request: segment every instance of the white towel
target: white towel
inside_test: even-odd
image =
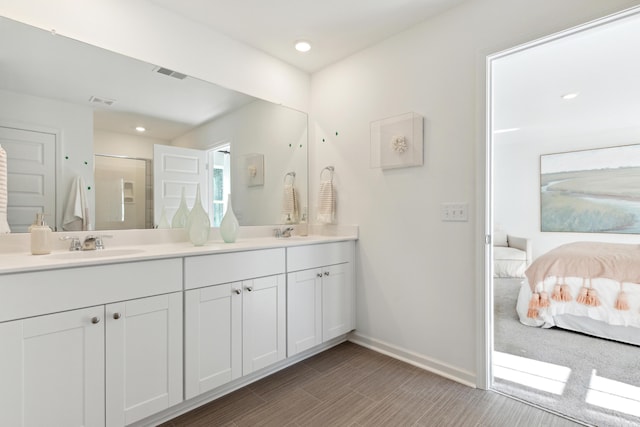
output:
[[[0,234],[5,234],[11,232],[7,219],[8,192],[7,169],[7,155],[5,150],[0,146]]]
[[[74,231],[87,230],[89,222],[84,179],[78,175],[74,179],[71,185],[63,217],[62,228],[66,231]]]
[[[296,191],[294,186],[289,184],[284,185],[283,198],[282,212],[281,223],[294,223],[298,221],[298,199]]]
[[[329,224],[334,222],[335,216],[335,201],[336,203],[335,192],[333,186],[333,182],[330,180],[324,180],[320,182],[317,221],[320,223]]]

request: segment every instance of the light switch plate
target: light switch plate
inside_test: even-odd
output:
[[[441,220],[444,221],[463,222],[468,221],[468,203],[464,202],[460,203],[449,202],[441,204]]]

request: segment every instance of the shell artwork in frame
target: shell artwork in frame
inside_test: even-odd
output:
[[[392,139],[392,146],[394,151],[398,153],[403,153],[407,151],[408,147],[405,136],[394,136]]]
[[[371,127],[371,142],[370,155],[371,167],[385,169],[399,168],[423,165],[423,117],[412,112],[372,122]]]

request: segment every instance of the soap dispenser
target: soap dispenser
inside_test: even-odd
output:
[[[49,254],[51,251],[51,239],[52,229],[44,222],[44,213],[37,213],[35,222],[29,227],[31,238],[31,253],[34,255]]]

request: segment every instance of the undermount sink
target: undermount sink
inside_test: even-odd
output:
[[[143,253],[145,251],[138,249],[105,249],[101,250],[75,251],[71,251],[63,253],[58,253],[50,255],[49,258],[73,260],[74,259],[96,259],[132,255]]]

